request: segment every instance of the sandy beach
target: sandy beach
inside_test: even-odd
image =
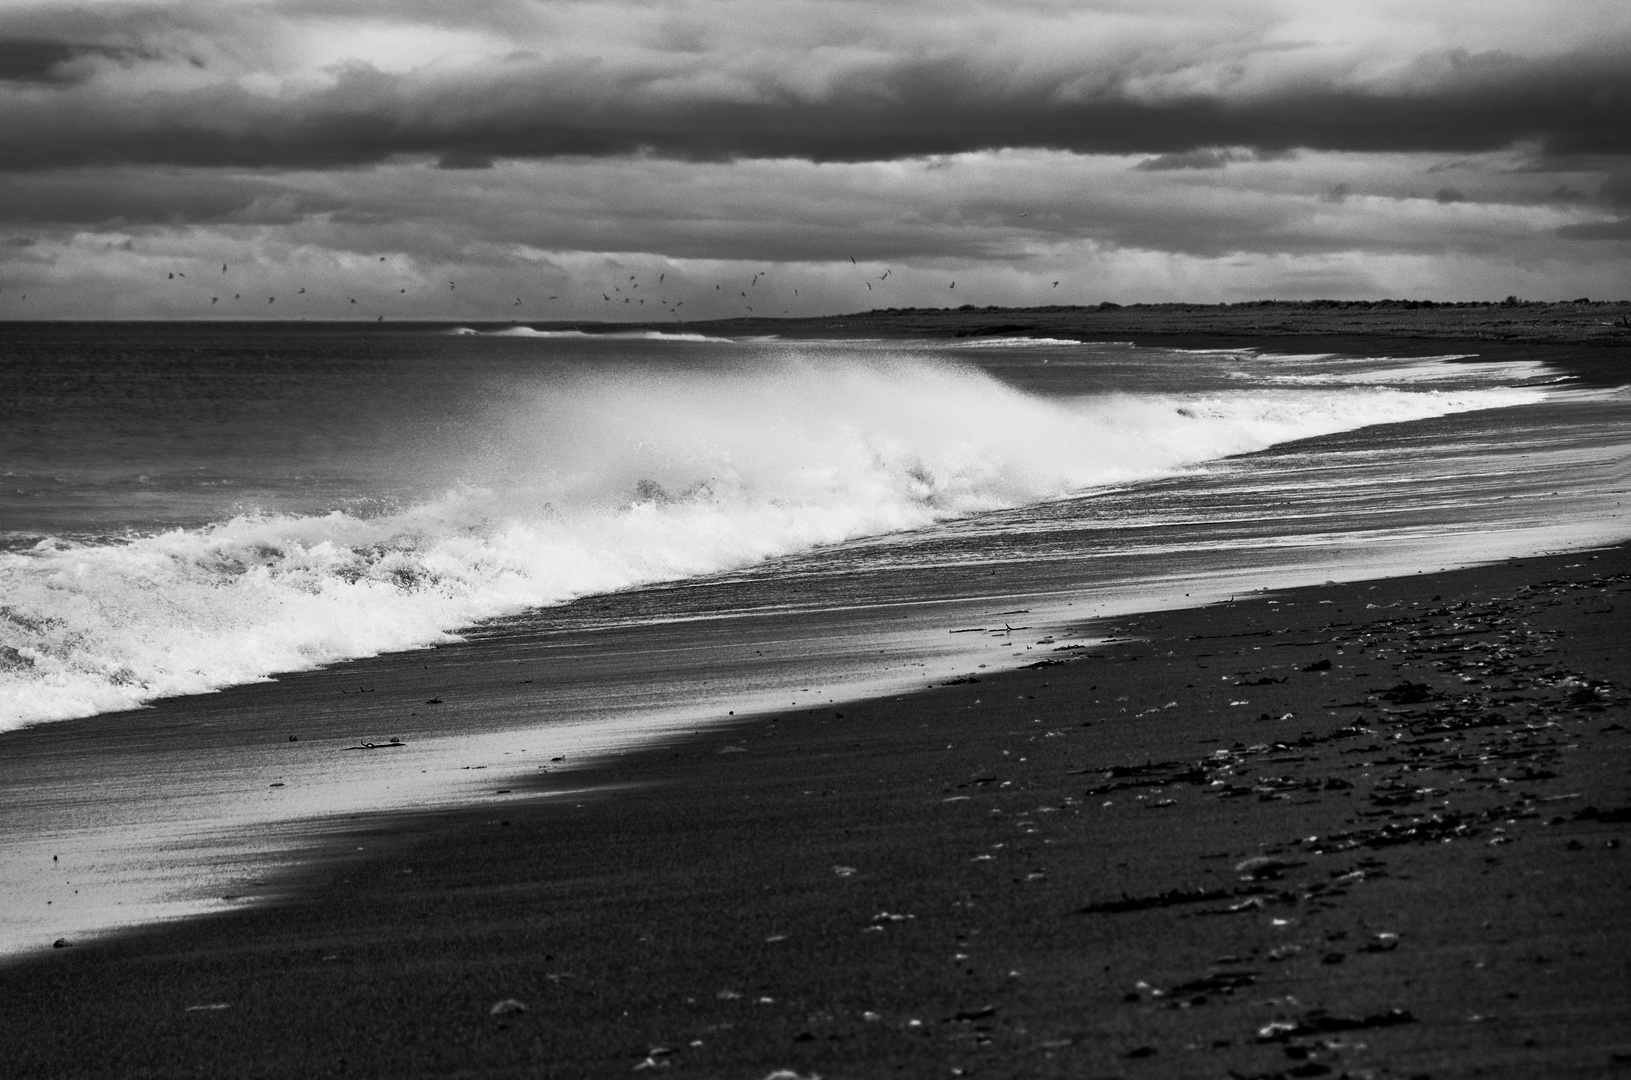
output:
[[[356,821],[334,847],[364,849],[314,860],[283,902],[63,948],[0,971],[0,1022],[11,1076],[607,1076],[654,1069],[703,1076],[878,1076],[1605,1076],[1631,1066],[1627,837],[1631,751],[1624,649],[1631,552],[1624,546],[1429,575],[1309,588],[1093,627],[1104,643],[1048,650],[1034,667],[886,700],[760,715],[538,784],[566,794],[465,811]],[[408,677],[413,654],[366,661],[370,678]]]

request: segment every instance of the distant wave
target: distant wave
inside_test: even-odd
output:
[[[461,326],[448,329],[445,333],[452,336],[477,336],[564,339],[632,340],[651,341],[735,343],[733,339],[696,333],[656,331],[652,330],[620,332],[590,333],[579,330],[540,330],[525,326],[516,326],[486,331]]]
[[[959,347],[968,348],[988,348],[1021,347],[1044,345],[1071,346],[1080,346],[1085,344],[1082,340],[1045,337],[1012,336],[957,340],[951,343]],[[1123,343],[1094,343],[1095,345],[1118,344]]]
[[[158,697],[203,692],[344,659],[444,642],[477,620],[594,593],[715,572],[855,537],[918,528],[942,519],[1056,498],[1073,491],[1164,476],[1213,459],[1329,432],[1542,399],[1541,389],[1458,390],[1313,385],[1209,394],[1046,398],[1027,394],[968,366],[896,359],[812,361],[793,356],[725,371],[646,369],[584,375],[522,401],[486,440],[504,450],[471,465],[464,485],[407,510],[377,516],[245,514],[210,526],[95,544],[46,539],[29,551],[0,554],[0,728],[133,707]]]

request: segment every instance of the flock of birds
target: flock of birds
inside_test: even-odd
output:
[[[643,307],[649,297],[658,308],[678,319],[683,317],[680,309],[684,306],[685,300],[672,301],[656,292],[665,288],[667,271],[659,273],[654,287],[648,288],[646,297],[637,295],[641,285],[638,274],[630,274],[627,280],[611,285],[611,292],[598,289],[605,309],[618,304]],[[776,298],[772,295],[749,292],[758,288],[761,280],[770,278],[770,271],[754,273],[746,286],[738,290],[742,308],[750,315],[756,313],[752,301],[768,296],[771,302]],[[875,292],[874,281],[881,287],[894,273],[893,268],[885,268],[883,273],[875,278],[868,276],[861,281],[868,293]],[[182,271],[166,271],[166,281],[186,280],[187,274]],[[225,297],[224,292],[211,295],[208,301],[210,307],[217,307]],[[523,297],[513,294],[512,307],[526,306]],[[359,305],[358,299],[341,293],[340,297],[350,305]],[[230,302],[243,302],[244,292],[232,293]],[[219,274],[223,276],[229,274],[230,264],[222,262]],[[278,295],[269,295],[265,302],[268,307],[277,303]],[[448,280],[448,292],[457,292],[457,280]],[[293,295],[308,295],[306,286],[299,286]],[[951,279],[946,286],[948,291],[955,290],[957,281]],[[407,286],[396,286],[400,295],[408,295]],[[558,293],[546,297],[546,302],[560,300]],[[849,256],[849,263],[859,269],[859,264],[853,256]],[[714,290],[724,294],[723,285],[715,283]],[[799,298],[799,289],[791,288],[793,299]],[[378,256],[378,263],[387,263],[386,256]],[[1052,288],[1056,290],[1061,281],[1052,281]],[[791,314],[790,308],[783,308],[781,314]],[[386,316],[378,314],[377,320],[382,322]],[[22,294],[21,300],[28,300],[27,294]]]

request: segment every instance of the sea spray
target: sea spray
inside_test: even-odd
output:
[[[753,363],[574,370],[517,393],[451,467],[461,480],[440,494],[388,512],[244,513],[210,525],[92,543],[48,538],[29,550],[0,554],[0,728],[128,708],[162,696],[203,692],[344,659],[444,642],[478,620],[575,597],[722,571],[813,547],[1200,467],[1210,460],[1308,436],[1541,399],[1543,390],[1503,388],[1443,390],[1309,384],[1185,394],[1110,393],[1045,398],[1016,389],[973,366],[890,356],[845,359],[787,349]]]

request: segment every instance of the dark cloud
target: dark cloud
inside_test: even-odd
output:
[[[1248,150],[1213,148],[1203,148],[1184,152],[1165,154],[1142,161],[1135,168],[1141,171],[1162,171],[1188,169],[1222,169],[1231,163],[1254,160],[1256,155]]]
[[[492,157],[455,150],[443,154],[436,163],[435,168],[443,170],[473,170],[490,169],[494,167],[494,161]]]
[[[195,171],[114,169],[105,171],[28,174],[0,178],[0,207],[7,222],[109,228],[157,224],[180,225],[207,223],[244,224],[289,224],[341,208],[345,203],[333,196],[294,189],[266,178],[223,175]]]
[[[74,69],[73,62],[83,57],[103,57],[117,60],[143,58],[139,51],[100,45],[82,45],[63,42],[19,39],[0,39],[0,82],[35,83],[69,83],[83,81],[88,73]]]
[[[1479,152],[1531,140],[1549,153],[1631,153],[1631,67],[1619,56],[1580,53],[1537,60],[1501,55],[1453,66],[1434,85],[1369,88],[1305,81],[1237,99],[1221,93],[1184,92],[1152,98],[1114,84],[1085,95],[1076,86],[1083,72],[1066,70],[1018,83],[996,81],[983,62],[967,57],[891,57],[860,77],[794,93],[769,76],[715,90],[693,73],[639,68],[611,70],[586,60],[515,53],[472,71],[389,73],[354,63],[320,89],[269,95],[228,83],[100,100],[91,87],[0,105],[0,134],[11,170],[130,162],[200,166],[332,167],[373,163],[404,154],[463,160],[654,154],[685,160],[791,157],[817,161],[864,161],[1018,147],[1119,154],[1154,153],[1150,169],[1216,167],[1230,160],[1218,147],[1245,147],[1260,155],[1295,150]]]

